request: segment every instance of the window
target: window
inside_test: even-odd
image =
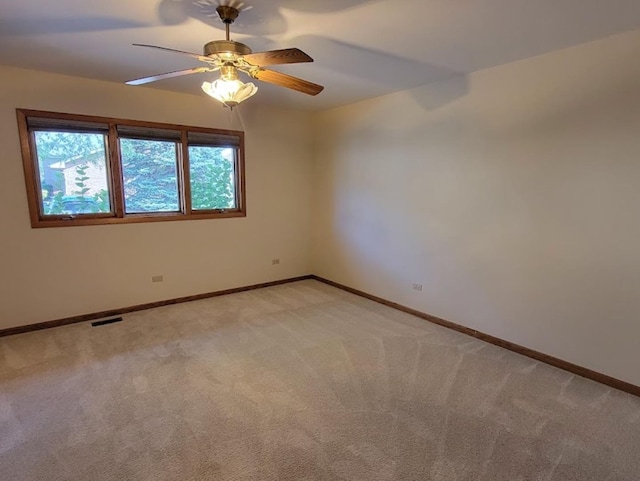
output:
[[[62,226],[236,217],[245,216],[243,137],[242,132],[26,110],[18,109],[17,114],[32,227]]]

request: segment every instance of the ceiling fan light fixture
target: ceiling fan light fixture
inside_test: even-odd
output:
[[[154,45],[133,44],[137,46],[148,47],[190,56],[204,62],[206,66],[169,72],[127,81],[131,85],[142,85],[159,80],[177,77],[190,74],[210,72],[220,70],[221,74],[219,79],[212,82],[203,82],[202,87],[203,91],[226,106],[232,108],[256,93],[258,89],[253,83],[242,83],[238,77],[238,70],[257,80],[301,92],[310,95],[318,95],[324,87],[278,71],[263,68],[274,65],[313,62],[312,58],[298,48],[288,48],[254,53],[250,47],[237,41],[230,40],[230,26],[235,20],[241,10],[251,9],[239,0],[218,0],[218,2],[226,2],[225,6],[218,3],[217,13],[225,26],[225,40],[213,40],[204,45],[203,55]],[[204,3],[198,0],[194,3]]]
[[[225,66],[221,68],[221,77],[213,82],[203,82],[202,89],[205,93],[224,104],[228,107],[232,108],[236,106],[241,102],[253,96],[258,90],[256,86],[252,83],[244,83],[239,80],[236,68],[232,66]]]

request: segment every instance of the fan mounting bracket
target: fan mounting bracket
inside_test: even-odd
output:
[[[239,14],[239,10],[234,7],[226,5],[220,5],[215,9],[223,23],[227,24],[231,24],[235,21]]]

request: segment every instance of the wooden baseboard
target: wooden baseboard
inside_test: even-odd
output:
[[[312,279],[407,313],[445,327],[487,342],[550,365],[630,394],[640,397],[640,387],[629,383],[534,350],[458,324],[361,291],[315,275],[302,276],[212,292],[115,309],[15,327],[0,330],[0,337],[18,334],[121,315],[147,309],[225,295],[268,287],[304,280]]]
[[[629,383],[540,352],[534,350],[458,324],[402,305],[367,293],[312,274],[311,278],[329,285],[393,308],[481,340],[498,346],[580,376],[628,393],[640,397],[640,387]]]
[[[203,299],[241,292],[279,285],[313,278],[311,275],[297,277],[257,284],[190,296],[165,300],[149,303],[76,316],[43,322],[21,326],[14,327],[0,330],[0,337],[24,333],[93,320],[116,316],[147,309]]]

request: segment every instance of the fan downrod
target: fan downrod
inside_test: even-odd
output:
[[[228,60],[252,53],[252,51],[248,46],[238,42],[230,40],[230,25],[235,21],[239,14],[239,10],[234,7],[226,5],[221,5],[215,8],[221,20],[225,25],[226,33],[226,40],[218,40],[207,43],[204,47],[204,55],[210,57],[220,55],[227,57]]]

